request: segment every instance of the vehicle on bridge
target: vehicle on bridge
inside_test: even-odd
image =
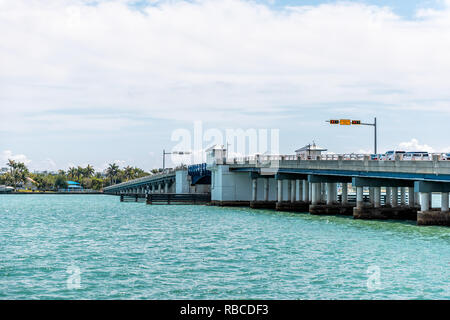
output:
[[[390,150],[392,151],[388,151],[378,160],[395,160],[395,156],[398,154],[402,156],[403,155],[407,152],[403,151],[396,151]]]
[[[427,152],[406,152],[403,156],[402,160],[407,160],[405,161],[412,160],[431,160],[432,156]]]
[[[450,153],[445,153],[443,154],[442,154],[441,158],[442,160],[446,160],[450,161]]]

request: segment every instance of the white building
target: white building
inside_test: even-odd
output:
[[[317,157],[321,155],[323,151],[324,152],[328,150],[327,149],[317,146],[314,141],[312,144],[309,144],[295,151],[297,156],[299,156],[303,159],[317,159]]]

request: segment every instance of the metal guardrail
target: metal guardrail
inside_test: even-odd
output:
[[[123,187],[135,185],[137,183],[146,182],[159,179],[159,178],[163,178],[169,176],[174,176],[176,171],[175,169],[169,169],[164,172],[159,173],[157,174],[151,175],[136,179],[131,180],[117,184],[112,185],[104,188],[103,190],[106,191],[117,188],[121,188]]]
[[[252,163],[259,164],[267,162],[268,163],[272,161],[289,161],[312,160],[322,160],[320,161],[332,160],[336,161],[340,160],[344,161],[348,160],[359,161],[367,160],[372,161],[448,161],[444,155],[439,153],[430,154],[426,156],[415,157],[411,159],[404,159],[402,154],[398,154],[395,159],[387,159],[381,158],[372,159],[372,154],[358,154],[352,153],[350,154],[326,154],[314,157],[313,156],[297,155],[260,155],[241,157],[222,159],[221,163],[216,160],[216,164],[241,164]]]

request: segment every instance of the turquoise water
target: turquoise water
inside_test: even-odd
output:
[[[318,217],[307,214],[290,214],[243,208],[223,208],[203,206],[148,206],[142,203],[120,203],[118,197],[97,195],[86,196],[42,195],[0,195],[0,242],[1,246],[0,267],[0,299],[280,299],[450,299],[450,227],[417,227],[412,223],[356,220],[346,217]],[[79,270],[78,287],[68,285],[69,271]]]

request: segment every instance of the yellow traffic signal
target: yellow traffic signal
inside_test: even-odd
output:
[[[341,119],[340,121],[340,125],[351,125],[351,120],[349,119]]]

